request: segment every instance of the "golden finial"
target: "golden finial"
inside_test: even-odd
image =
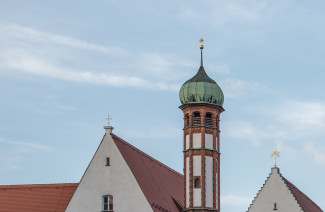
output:
[[[272,153],[271,152],[271,157],[274,157],[275,159],[275,168],[276,166],[276,158],[279,157],[280,157],[280,151],[279,153],[276,149],[276,147]]]
[[[200,43],[200,48],[201,50],[204,49],[204,44],[203,46],[204,39],[202,38],[199,40],[201,44]]]

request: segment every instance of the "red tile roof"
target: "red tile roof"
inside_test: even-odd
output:
[[[296,199],[299,204],[304,211],[305,212],[323,212],[323,210],[315,203],[302,192],[295,186],[285,178],[283,177],[284,180],[287,185]]]
[[[182,206],[184,198],[184,177],[179,173],[141,151],[115,135],[112,135],[114,141],[118,148],[131,170],[137,181],[153,210],[153,211],[158,212],[164,211],[165,212],[177,212],[181,211]]]
[[[10,185],[0,186],[0,211],[3,212],[64,212],[76,189],[79,184],[41,184],[37,185]]]

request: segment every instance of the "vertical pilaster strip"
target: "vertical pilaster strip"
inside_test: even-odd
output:
[[[184,173],[184,206],[187,207],[188,207],[187,203],[187,199],[186,196],[188,195],[187,192],[187,186],[186,188],[187,183],[186,183],[188,179],[187,180],[186,172],[187,168],[186,159],[187,158],[185,150],[186,150],[186,137],[189,131],[188,128],[186,131],[184,128],[184,167],[183,165],[184,169],[183,171]]]
[[[190,157],[189,161],[190,159],[189,165],[190,163],[189,172],[189,182],[190,190],[189,188],[190,192],[190,207],[193,207],[193,186],[194,188],[193,183],[193,152],[194,151],[190,150],[190,156],[188,157]]]
[[[202,194],[201,199],[201,203],[202,207],[206,207],[206,156],[205,158],[206,154],[206,151],[201,151],[201,171],[202,181],[201,196]]]
[[[218,115],[217,124],[218,128],[217,129],[217,138],[218,150],[217,148],[218,154],[218,165],[217,169],[218,167],[217,173],[218,171],[218,211],[220,212],[220,205],[221,207],[220,200],[220,192],[221,188],[220,181],[220,155],[221,157],[220,148],[220,128],[219,130],[220,126],[220,114]]]
[[[188,163],[190,164],[189,171],[189,182],[190,190],[189,188],[190,194],[189,192],[190,203],[190,207],[193,207],[193,150],[189,150],[189,158],[190,162]],[[191,118],[190,132],[189,130],[190,136],[189,135],[190,143],[190,148],[193,148],[193,127],[192,129],[193,123],[193,115],[191,110],[190,120]]]
[[[217,187],[217,156],[217,152],[214,152],[213,155],[213,207],[216,208],[217,206]],[[213,149],[217,150],[217,130],[218,129],[214,128],[213,133]],[[216,118],[213,118],[213,126],[215,127],[217,126],[217,122]],[[215,115],[214,117],[216,117]]]
[[[206,150],[201,149],[201,206],[204,207],[206,206],[206,160],[205,156]],[[204,148],[205,148],[205,115],[206,111],[204,110],[203,109],[201,116],[201,122],[204,127],[201,127],[201,147]]]

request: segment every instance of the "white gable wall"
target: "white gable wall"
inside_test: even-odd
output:
[[[123,212],[129,212],[132,207],[132,211],[151,212],[153,211],[130,169],[118,149],[109,133],[106,134],[95,155],[84,175],[69,204],[65,212],[100,212],[103,210],[102,205],[102,195],[113,195],[114,211]],[[110,166],[105,166],[106,157],[110,157]]]
[[[248,212],[272,212],[276,211],[299,212],[303,212],[298,203],[289,189],[286,185],[279,172],[278,168],[272,168],[272,172],[270,176],[263,187],[254,200],[251,206],[248,210]],[[277,205],[277,210],[273,210],[274,208],[274,203],[278,204]]]

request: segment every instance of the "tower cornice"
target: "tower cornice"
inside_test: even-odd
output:
[[[178,107],[182,110],[185,111],[188,109],[196,109],[194,108],[201,109],[213,109],[219,112],[220,113],[224,112],[225,110],[222,106],[206,103],[187,103],[189,104],[184,104]]]

